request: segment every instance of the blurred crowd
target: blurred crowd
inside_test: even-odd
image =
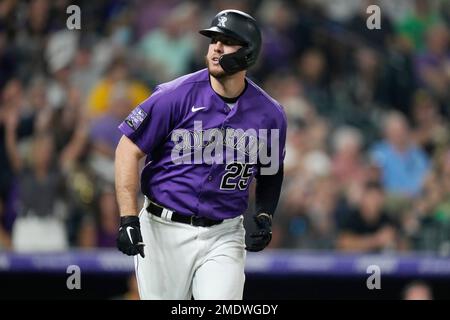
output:
[[[450,255],[450,0],[404,0],[393,1],[249,0],[182,1],[178,0],[102,0],[96,1],[2,0],[0,4],[0,250],[62,250],[72,247],[90,248],[114,247],[119,215],[114,190],[114,152],[121,135],[116,127],[136,105],[149,96],[156,85],[204,67],[207,39],[198,35],[198,29],[209,25],[212,18],[219,10],[233,8],[248,12],[257,18],[263,30],[263,47],[260,59],[248,75],[284,106],[289,122],[283,191],[274,221],[272,248],[343,250],[374,252],[418,250]],[[68,30],[66,9],[71,3],[81,7],[81,30]],[[366,7],[377,3],[381,9],[381,29],[368,30]]]

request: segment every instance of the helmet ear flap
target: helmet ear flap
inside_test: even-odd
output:
[[[243,47],[233,53],[224,55],[219,58],[219,63],[224,71],[228,74],[232,74],[246,69],[250,66],[254,64],[254,59],[252,56],[252,50],[251,46],[247,47]]]
[[[247,52],[246,48],[241,48],[234,53],[222,55],[219,60],[219,63],[224,71],[228,74],[232,74],[245,69],[246,65],[245,64],[245,59]]]

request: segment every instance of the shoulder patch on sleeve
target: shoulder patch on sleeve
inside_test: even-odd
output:
[[[134,130],[137,130],[141,124],[145,119],[148,115],[140,106],[138,106],[131,112],[125,120],[125,123],[129,126]]]

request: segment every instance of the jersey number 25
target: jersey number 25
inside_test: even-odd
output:
[[[252,173],[252,169],[253,165],[251,164],[235,163],[231,163],[226,166],[226,173],[223,175],[220,188],[223,190],[236,190],[237,186],[241,190],[246,190],[249,182],[249,178],[251,177]],[[237,180],[235,179],[240,178]]]

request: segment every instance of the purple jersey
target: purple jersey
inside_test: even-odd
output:
[[[264,146],[275,156],[276,164],[283,164],[287,124],[284,111],[280,105],[249,79],[247,79],[247,88],[232,108],[215,93],[210,85],[208,69],[204,69],[158,86],[153,94],[133,110],[127,118],[119,125],[119,129],[139,147],[147,155],[146,164],[141,175],[141,189],[146,196],[158,203],[181,214],[202,216],[214,219],[228,219],[243,214],[247,208],[248,200],[248,187],[252,179],[261,169],[260,161],[243,162],[238,152],[245,153],[250,144],[249,136],[231,144],[224,143],[228,149],[235,149],[234,159],[229,159],[228,150],[226,161],[216,161],[222,155],[213,152],[214,161],[197,161],[180,163],[173,160],[178,140],[185,132],[193,145],[197,144],[204,152],[214,139],[202,133],[227,133],[239,130],[255,132],[259,140],[258,147]],[[274,144],[271,133],[266,137],[261,137],[264,130],[277,130],[276,148],[271,146]],[[177,151],[186,151],[184,146]],[[196,152],[189,150],[188,155]],[[202,134],[198,134],[199,125]]]

